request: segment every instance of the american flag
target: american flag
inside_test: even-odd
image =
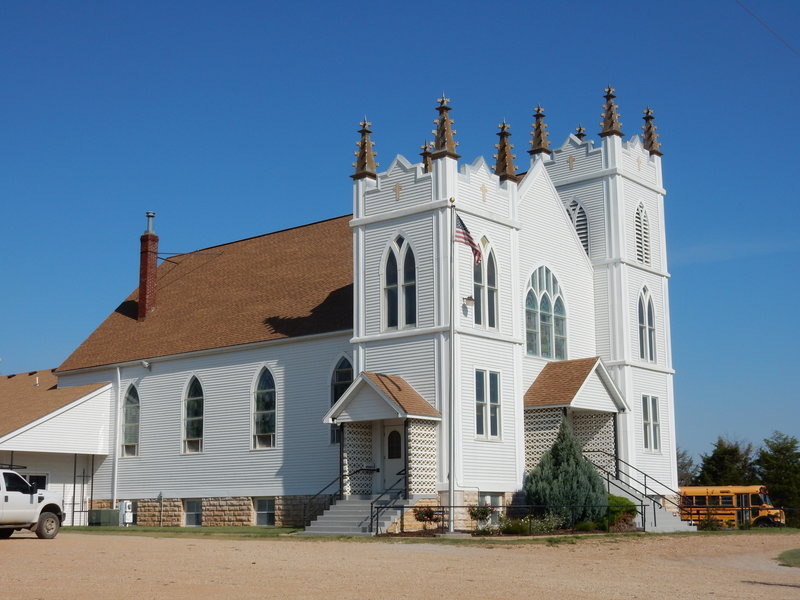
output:
[[[474,257],[475,264],[480,263],[482,256],[481,250],[478,245],[472,237],[469,231],[460,216],[456,215],[455,241],[461,243],[470,247]]]

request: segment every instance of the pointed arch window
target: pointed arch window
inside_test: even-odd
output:
[[[652,362],[656,362],[656,337],[654,304],[647,288],[645,287],[639,297],[638,306],[638,322],[640,359]]]
[[[274,379],[271,373],[267,368],[263,368],[259,375],[254,396],[253,413],[253,428],[252,433],[254,449],[274,448],[276,444],[276,391]]]
[[[484,248],[480,262],[476,263],[473,268],[474,323],[490,329],[496,329],[499,325],[498,271],[494,252],[491,248],[487,248],[488,242],[484,239],[482,244]]]
[[[573,224],[583,247],[587,255],[589,254],[589,238],[588,221],[585,210],[577,200],[573,199],[566,209],[569,217]]]
[[[560,285],[555,275],[546,267],[542,266],[535,270],[531,277],[526,294],[525,309],[526,337],[526,351],[528,355],[563,360],[567,358],[567,314]]]
[[[184,403],[184,422],[183,449],[184,453],[202,453],[203,445],[204,396],[202,387],[199,381],[196,377],[192,377],[189,385]]]
[[[647,265],[651,265],[651,256],[650,239],[649,220],[643,204],[640,204],[635,215],[635,233],[636,255],[637,261]]]
[[[331,406],[336,403],[343,394],[353,382],[353,369],[349,360],[343,357],[337,364],[334,370],[331,381]],[[333,423],[330,427],[330,442],[333,444],[341,442],[341,428]]]
[[[401,327],[415,327],[417,322],[417,290],[416,263],[414,253],[407,241],[402,236],[398,236],[390,246],[385,265],[384,274],[384,294],[385,328],[394,329]]]
[[[140,404],[138,393],[134,385],[130,385],[125,395],[123,409],[123,435],[122,456],[138,456],[139,434]]]

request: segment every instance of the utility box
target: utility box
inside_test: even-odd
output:
[[[119,526],[119,509],[92,509],[88,511],[89,526]]]

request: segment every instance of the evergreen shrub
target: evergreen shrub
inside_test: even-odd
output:
[[[529,472],[524,485],[524,490],[528,504],[548,507],[546,511],[560,516],[564,522],[573,523],[577,521],[595,521],[606,513],[607,495],[601,478],[593,466],[583,455],[579,444],[568,422],[563,419],[554,445],[544,454],[536,467]]]

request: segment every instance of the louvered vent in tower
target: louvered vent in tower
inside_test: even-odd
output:
[[[579,238],[587,255],[589,254],[589,245],[588,222],[585,211],[577,200],[572,200],[567,209],[570,218],[575,228]]]
[[[635,234],[636,252],[637,260],[644,264],[650,265],[651,261],[649,227],[649,221],[643,205],[639,205],[635,218]]]

